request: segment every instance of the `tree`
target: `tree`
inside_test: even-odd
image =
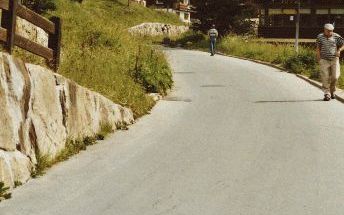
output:
[[[46,12],[48,10],[54,10],[56,9],[55,0],[21,0],[21,2],[22,4],[40,14]]]
[[[165,7],[169,9],[173,7],[173,4],[177,1],[173,0],[165,0],[163,1],[165,6]]]
[[[196,12],[194,16],[200,22],[196,22],[193,26],[194,30],[199,30],[205,33],[208,31],[212,24],[215,24],[221,36],[230,33],[242,34],[249,33],[253,31],[253,22],[248,19],[254,17],[256,10],[253,4],[248,3],[244,4],[242,0],[198,0],[193,2],[193,4],[196,8]]]

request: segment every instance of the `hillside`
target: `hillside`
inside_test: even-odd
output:
[[[170,69],[162,53],[152,49],[150,45],[152,39],[133,37],[127,33],[127,28],[144,22],[160,22],[181,25],[176,15],[156,11],[138,5],[134,3],[128,8],[126,0],[84,0],[81,4],[75,1],[67,0],[56,0],[57,11],[48,11],[46,16],[58,15],[63,19],[63,34],[61,64],[59,71],[61,74],[92,90],[99,92],[115,102],[133,109],[136,118],[148,112],[154,103],[147,93],[154,92],[165,93],[172,85],[172,79]],[[30,60],[32,63],[32,55]]]

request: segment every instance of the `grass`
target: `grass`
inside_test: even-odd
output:
[[[68,160],[71,157],[87,149],[87,147],[96,144],[98,140],[104,140],[107,135],[113,132],[112,127],[112,126],[108,124],[101,125],[101,129],[99,133],[92,137],[86,137],[82,139],[71,140],[67,140],[66,145],[65,143],[65,148],[58,153],[53,159],[48,155],[41,155],[37,150],[36,153],[37,163],[34,170],[32,170],[31,176],[34,178],[44,175],[47,169],[58,163]]]
[[[146,93],[155,92],[165,94],[172,85],[171,71],[165,57],[161,51],[155,50],[152,46],[154,39],[147,37],[138,37],[132,36],[127,32],[127,28],[131,27],[144,22],[160,22],[172,24],[181,25],[181,23],[176,15],[145,8],[134,3],[127,7],[127,0],[86,0],[81,4],[77,2],[68,0],[56,0],[57,11],[48,11],[47,17],[55,15],[61,17],[63,21],[63,31],[61,64],[58,72],[66,77],[75,81],[79,84],[102,94],[116,103],[129,107],[133,110],[135,117],[139,117],[149,112],[155,102]],[[41,59],[17,49],[16,54],[23,58],[27,61],[42,64],[46,63]]]
[[[0,182],[0,202],[5,199],[7,199],[11,198],[11,193],[8,192],[10,188],[9,187],[5,187],[5,186],[4,182]]]
[[[280,43],[268,43],[253,37],[245,37],[233,35],[229,35],[220,39],[217,44],[217,50],[225,54],[263,61],[281,66],[292,73],[304,75],[315,80],[320,80],[320,72],[318,64],[316,60],[315,52],[315,48],[311,46],[301,46],[300,49],[299,54],[296,53],[292,44]],[[189,32],[179,38],[175,39],[175,43],[179,43],[187,48],[208,51],[209,42],[204,34],[203,36],[203,40],[199,33]],[[344,76],[341,76],[338,81],[338,87],[344,89]],[[341,62],[341,69],[344,73],[344,62]]]
[[[163,53],[152,46],[157,42],[161,42],[164,37],[141,37],[130,35],[126,29],[144,22],[158,22],[177,25],[182,25],[177,16],[170,13],[161,12],[140,6],[134,3],[127,7],[127,0],[84,0],[81,4],[76,1],[66,0],[55,0],[56,11],[47,11],[44,15],[48,18],[52,16],[59,16],[63,19],[62,32],[62,50],[60,66],[58,72],[64,76],[73,80],[79,84],[102,94],[116,103],[123,105],[132,109],[136,118],[148,113],[155,103],[148,93],[155,93],[166,94],[173,84],[171,70]],[[66,160],[72,156],[103,139],[112,131],[112,126],[106,124],[101,126],[101,131],[93,137],[87,137],[77,140],[68,140],[63,150],[53,158],[47,155],[43,155],[36,149],[37,164],[32,171],[32,177],[37,177],[44,174],[46,170],[55,164]],[[13,54],[28,62],[46,66],[45,60],[16,47]],[[117,129],[127,129],[127,125],[121,123],[116,125]]]

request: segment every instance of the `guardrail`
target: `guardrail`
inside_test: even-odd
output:
[[[59,17],[52,17],[50,20],[36,13],[22,5],[16,0],[0,0],[0,8],[2,11],[0,33],[0,41],[4,43],[5,50],[11,54],[15,45],[23,49],[46,59],[51,67],[57,72],[60,60],[61,40],[61,30],[62,22]],[[28,39],[20,35],[16,34],[16,24],[17,16],[24,19],[47,32],[49,34],[48,43],[48,48],[42,45]]]

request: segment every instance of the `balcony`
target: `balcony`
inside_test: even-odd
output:
[[[301,8],[344,8],[344,0],[301,0]],[[297,0],[268,0],[270,1],[262,0],[261,0],[254,1],[263,8],[265,7],[268,8],[293,8],[297,7]]]

